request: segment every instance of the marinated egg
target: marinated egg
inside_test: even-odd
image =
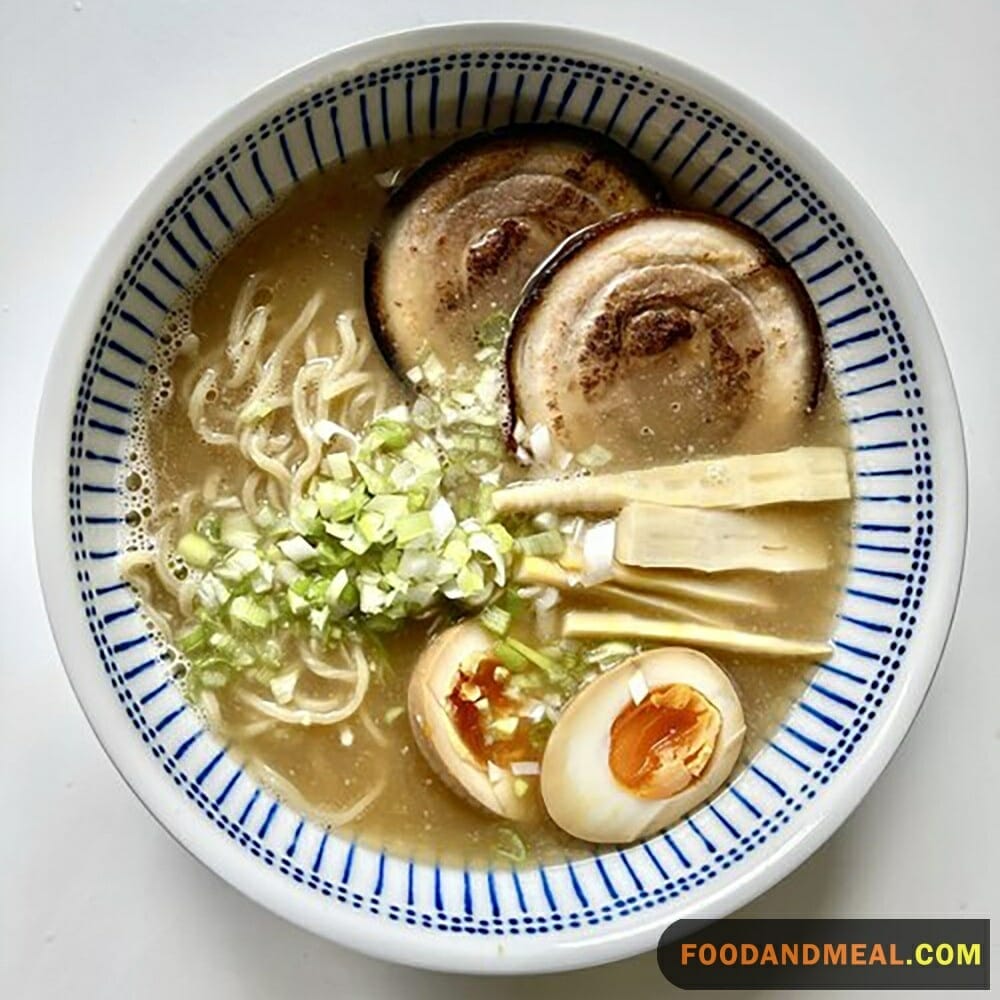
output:
[[[581,690],[569,704],[552,731],[541,766],[541,793],[546,808],[554,822],[573,836],[592,842],[629,842],[661,831],[714,793],[727,778],[737,760],[745,734],[744,714],[737,694],[726,673],[708,656],[688,648],[672,647],[646,651],[628,659]]]
[[[537,752],[530,739],[531,720],[521,712],[520,696],[508,684],[507,670],[491,653],[495,637],[473,620],[450,628],[436,637],[421,656],[412,673],[408,691],[408,713],[417,744],[434,770],[453,790],[491,812],[511,820],[525,820],[537,815]]]

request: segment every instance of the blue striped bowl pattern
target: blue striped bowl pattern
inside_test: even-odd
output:
[[[720,893],[810,825],[897,702],[929,575],[936,565],[940,494],[935,488],[935,438],[925,399],[928,374],[915,359],[891,281],[878,272],[861,241],[788,149],[779,154],[766,136],[700,91],[647,68],[574,54],[549,41],[536,47],[478,47],[449,38],[407,59],[383,58],[356,72],[325,74],[223,137],[161,204],[159,213],[120,257],[78,376],[68,455],[68,525],[77,589],[93,646],[137,754],[149,758],[199,818],[214,851],[239,854],[297,895],[323,896],[332,936],[351,941],[342,915],[456,940],[469,957],[510,951],[527,967],[543,967],[542,948],[594,938],[596,928],[644,928],[643,945],[687,904],[724,912]],[[164,314],[219,248],[308,176],[410,135],[467,131],[514,122],[563,120],[607,133],[651,165],[686,199],[753,226],[776,246],[799,273],[823,321],[835,386],[843,401],[856,465],[856,504],[847,577],[832,639],[834,650],[766,745],[728,787],[661,837],[571,863],[477,870],[422,863],[353,843],[306,820],[257,785],[207,730],[168,677],[162,640],[150,632],[117,568],[127,500],[119,489],[133,412]],[[447,960],[398,951],[408,961],[449,966]],[[324,931],[322,916],[308,922]]]

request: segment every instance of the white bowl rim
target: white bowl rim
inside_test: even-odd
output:
[[[744,906],[794,870],[834,833],[878,778],[906,736],[934,678],[953,620],[964,561],[967,527],[967,466],[960,412],[949,367],[929,309],[909,268],[874,212],[852,185],[811,143],[766,108],[720,80],[680,60],[635,43],[569,27],[513,21],[477,21],[434,25],[386,34],[328,52],[274,78],[207,124],[156,173],[106,238],[81,283],[57,339],[39,407],[32,480],[36,556],[48,618],[69,680],[95,734],[122,777],[162,826],[195,857],[252,899],[301,927],[375,957],[436,970],[488,973],[520,973],[567,970],[621,959],[654,947],[666,924],[655,910],[623,931],[610,924],[584,941],[555,938],[465,939],[360,916],[323,898],[292,892],[290,886],[217,837],[196,809],[181,801],[153,761],[137,751],[135,735],[110,692],[82,614],[67,537],[67,456],[73,406],[93,323],[113,281],[118,261],[171,190],[230,132],[283,97],[326,77],[348,72],[379,59],[443,45],[546,45],[643,67],[696,86],[716,103],[757,124],[776,148],[789,148],[811,177],[819,177],[837,200],[849,201],[863,224],[866,245],[875,249],[892,278],[895,297],[905,304],[923,351],[938,373],[924,387],[930,411],[936,418],[936,474],[948,484],[950,516],[937,524],[938,567],[928,582],[921,621],[931,634],[907,651],[908,674],[897,699],[857,757],[855,780],[825,789],[809,822],[803,817],[795,836],[724,886],[677,907],[671,918],[718,919]]]

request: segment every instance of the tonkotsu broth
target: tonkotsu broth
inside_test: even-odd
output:
[[[124,483],[135,498],[132,547],[144,547],[165,517],[176,516],[177,501],[217,474],[219,495],[238,494],[251,468],[235,449],[209,446],[195,433],[173,387],[179,386],[196,361],[185,353],[187,335],[199,337],[198,363],[225,343],[235,302],[249,274],[261,276],[259,296],[268,297],[275,327],[289,327],[316,289],[325,291],[317,322],[333,324],[338,313],[355,309],[360,336],[368,336],[362,303],[365,247],[388,197],[381,173],[418,162],[435,149],[413,143],[355,159],[298,185],[269,216],[224,253],[194,298],[165,321],[169,342],[149,379],[146,411],[136,428],[133,453],[136,460]],[[371,726],[355,717],[340,725],[304,727],[280,724],[254,734],[255,712],[237,699],[239,680],[218,692],[220,737],[279,793],[323,822],[325,811],[341,809],[382,779],[385,791],[345,831],[369,844],[418,857],[437,857],[481,866],[498,860],[497,847],[508,846],[511,824],[465,803],[433,773],[414,742],[405,710],[408,673],[433,632],[453,621],[434,614],[424,621],[411,621],[383,637],[389,666],[371,683],[363,702]],[[733,627],[817,640],[828,635],[846,563],[849,503],[801,504],[786,514],[823,534],[831,554],[829,569],[813,573],[756,575],[774,598],[774,610],[732,611]],[[808,662],[709,652],[732,676],[743,703],[749,731],[743,757],[752,756],[803,689],[810,669]],[[543,859],[590,852],[592,846],[574,840],[545,818],[517,828],[532,858]],[[845,433],[835,394],[829,386],[801,444],[845,444]],[[155,620],[172,611],[172,600],[151,571],[144,574],[149,591],[145,601]],[[396,380],[373,348],[367,366],[383,386],[389,406],[401,394]],[[515,624],[515,633],[532,640],[532,623],[527,615]],[[175,631],[184,618],[173,613],[167,624]],[[587,599],[580,606],[601,610],[601,604]],[[657,456],[664,462],[677,461],[676,453]],[[574,598],[564,597],[561,607],[573,606]]]

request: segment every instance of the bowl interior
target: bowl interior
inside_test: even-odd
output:
[[[74,567],[72,615],[86,619],[89,647],[64,650],[75,685],[100,729],[116,728],[114,756],[131,755],[148,780],[164,787],[156,813],[184,812],[186,842],[243,888],[322,932],[363,942],[365,922],[388,923],[466,942],[466,954],[497,955],[497,938],[529,968],[551,964],[540,956],[555,943],[577,946],[594,926],[645,932],[631,944],[565,959],[562,964],[582,964],[652,944],[650,930],[683,913],[721,913],[735,903],[750,871],[780,856],[824,814],[836,788],[852,781],[869,784],[858,762],[880,728],[900,707],[911,672],[918,703],[934,666],[916,666],[909,651],[921,626],[925,586],[943,555],[936,539],[935,433],[954,417],[944,402],[937,413],[927,387],[936,374],[915,330],[927,324],[883,239],[867,209],[845,195],[769,118],[679,66],[585,55],[574,42],[488,46],[447,33],[401,51],[399,43],[367,50],[359,66],[334,59],[250,99],[157,181],[140,222],[113,240],[104,257],[99,308],[70,319],[73,337],[86,342],[82,369],[72,373],[75,389],[67,452],[47,457],[64,468],[60,502]],[[352,843],[305,820],[253,782],[204,727],[167,677],[162,640],[149,631],[116,567],[126,500],[119,488],[136,396],[165,312],[217,251],[305,177],[381,145],[428,133],[448,134],[515,122],[561,120],[608,133],[651,166],[689,201],[749,224],[771,241],[799,273],[823,321],[833,379],[850,425],[857,494],[847,581],[833,633],[834,651],[751,764],[709,802],[668,832],[632,847],[606,850],[584,861],[513,870],[466,870],[419,863]],[[415,962],[450,964],[413,944],[398,955]],[[947,612],[925,626],[942,642]],[[91,712],[90,697],[114,706]]]

